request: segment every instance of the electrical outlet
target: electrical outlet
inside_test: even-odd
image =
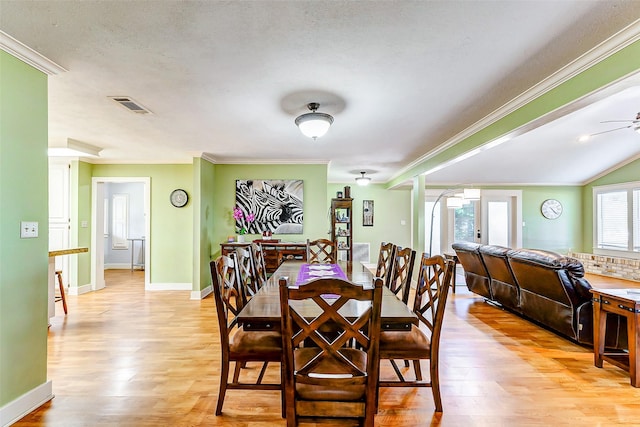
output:
[[[37,238],[38,236],[38,222],[21,221],[20,233],[20,237],[23,238]]]
[[[81,228],[87,228],[88,226],[88,222],[86,221],[81,221]]]

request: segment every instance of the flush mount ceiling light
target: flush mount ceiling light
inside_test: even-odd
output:
[[[309,103],[307,106],[311,113],[302,114],[295,119],[295,123],[304,135],[315,140],[319,137],[321,137],[326,133],[333,122],[333,118],[330,114],[316,112],[320,105],[319,103]]]
[[[102,148],[98,147],[69,138],[63,146],[48,147],[48,157],[99,157],[99,154],[102,150]]]
[[[365,177],[365,173],[367,172],[362,171],[364,172],[360,172],[362,176],[355,178],[356,182],[359,186],[365,186],[369,184],[371,180],[371,178],[367,177]]]

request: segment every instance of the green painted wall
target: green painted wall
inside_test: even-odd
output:
[[[359,186],[350,184],[328,184],[327,204],[330,205],[331,199],[336,197],[337,191],[343,191],[346,185],[351,186],[351,195],[353,199],[353,238],[355,243],[370,243],[370,262],[376,262],[379,248],[381,242],[391,242],[404,247],[411,246],[411,193],[410,189],[388,190],[384,185],[374,184],[366,186]],[[374,226],[362,226],[363,209],[363,200],[374,200]],[[331,228],[327,218],[327,231]],[[405,225],[401,225],[401,221],[405,221]]]
[[[215,166],[206,160],[198,158],[194,158],[194,236],[198,236],[194,240],[194,269],[193,276],[194,280],[193,287],[194,290],[202,290],[211,284],[209,265],[211,259],[211,255],[218,246],[220,242],[215,240],[214,229],[216,221],[213,215],[216,197],[215,196]]]
[[[582,248],[582,252],[592,253],[594,245],[593,228],[593,220],[594,216],[593,207],[593,187],[598,186],[640,181],[640,158],[626,165],[583,187],[582,197],[583,221],[583,227],[582,231],[584,238],[584,243]]]
[[[542,249],[565,253],[571,250],[575,251],[581,249],[583,245],[583,232],[582,191],[581,187],[569,186],[558,187],[554,186],[538,186],[534,187],[524,187],[522,194],[522,209],[524,226],[523,230],[523,247],[527,248]],[[559,218],[552,220],[544,218],[540,211],[543,201],[551,198],[559,200],[563,206],[563,213]]]
[[[213,256],[219,255],[220,249],[219,244],[227,241],[227,237],[236,235],[231,212],[235,204],[235,179],[302,179],[304,183],[304,198],[303,202],[304,214],[304,221],[303,234],[279,235],[273,236],[283,241],[306,242],[307,238],[313,239],[327,236],[328,224],[328,219],[327,215],[329,207],[327,200],[327,165],[235,165],[215,164],[214,187],[215,202],[213,206],[213,216],[216,220],[213,237]],[[258,235],[247,235],[247,241],[262,237]]]
[[[184,208],[176,208],[171,205],[169,199],[170,194],[174,189],[179,188],[186,190],[189,195],[193,195],[193,164],[147,165],[121,165],[93,164],[92,169],[92,177],[150,177],[151,183],[151,209],[150,264],[150,283],[192,283],[193,277],[193,216],[193,197]],[[80,212],[81,217],[90,217],[90,213]]]
[[[47,76],[3,51],[0,51],[0,207],[0,310],[0,408],[47,381],[48,268],[48,169],[47,150],[48,140],[47,95]],[[39,238],[20,239],[20,222],[25,220],[39,222]]]
[[[71,162],[70,177],[70,247],[91,247],[91,181],[92,165],[88,163],[82,162],[76,160]],[[91,257],[91,252],[77,255],[69,258],[71,272],[70,276],[77,275],[77,281],[71,281],[71,286],[83,286],[91,283],[90,265]],[[86,221],[89,226],[85,228],[80,228],[81,221]]]

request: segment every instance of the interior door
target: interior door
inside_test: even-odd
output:
[[[69,203],[70,183],[69,184],[70,167],[69,163],[58,159],[51,159],[49,163],[49,250],[56,250],[69,248],[70,234],[70,207]],[[62,277],[68,282],[70,278],[68,264],[68,257],[56,257],[55,262],[55,270],[62,270]]]
[[[483,244],[488,244],[514,248],[518,248],[522,246],[522,190],[484,190],[482,194],[480,212],[481,217],[480,222],[480,237],[479,242]]]

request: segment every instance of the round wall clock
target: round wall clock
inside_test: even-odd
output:
[[[188,202],[188,195],[186,191],[182,189],[176,189],[171,193],[170,197],[170,201],[173,206],[180,208],[185,206]]]
[[[544,217],[548,219],[556,219],[562,214],[563,208],[562,204],[558,200],[554,199],[547,199],[542,203],[541,208],[541,212]]]

